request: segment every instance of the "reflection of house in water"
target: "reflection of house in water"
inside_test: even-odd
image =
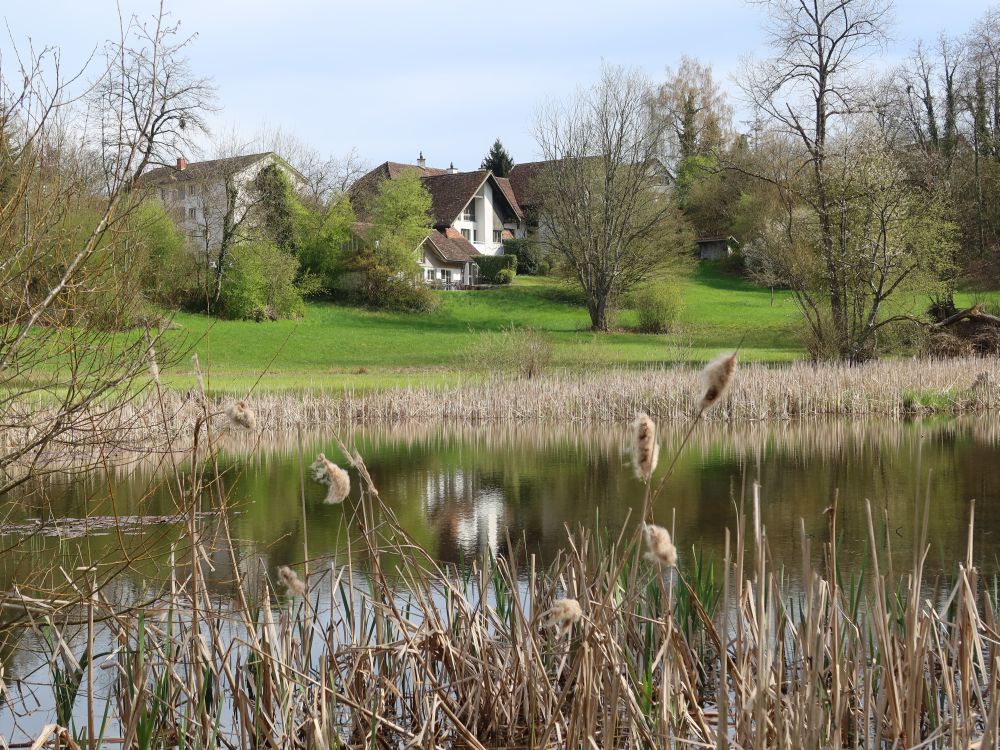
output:
[[[460,469],[444,472],[429,472],[426,477],[426,484],[423,500],[426,516],[435,527],[440,539],[440,553],[443,558],[456,560],[460,557],[470,558],[476,555],[486,546],[496,555],[501,551],[505,530],[505,497],[502,488],[492,484],[485,484],[480,476],[466,472]]]

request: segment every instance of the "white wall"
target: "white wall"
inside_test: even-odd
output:
[[[451,282],[455,284],[467,284],[471,282],[465,276],[465,264],[447,263],[441,260],[433,250],[427,249],[422,245],[420,249],[422,256],[417,259],[421,270],[421,275],[425,282],[430,283],[431,279],[427,279],[427,270],[434,270],[434,276],[433,281],[442,281],[441,270],[451,270],[452,274]]]

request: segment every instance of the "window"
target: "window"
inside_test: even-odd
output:
[[[452,281],[451,280],[452,273],[450,269],[441,269],[440,274],[441,280],[448,282]]]
[[[472,199],[463,211],[461,217],[463,221],[476,222],[475,199]]]
[[[425,273],[425,278],[430,281],[434,280],[435,273],[434,269],[427,269]]]
[[[477,244],[480,240],[479,234],[479,230],[478,229],[473,229],[472,241]]]
[[[197,209],[193,207],[189,208],[188,209],[188,218],[192,220],[196,219],[197,217]]]
[[[175,189],[175,200],[183,200],[185,194],[184,187],[179,187]]]
[[[468,228],[465,228],[461,229],[462,236],[467,240],[471,240],[472,236],[471,234],[471,230],[467,229]]]
[[[494,229],[493,232],[493,243],[502,243],[502,230]]]

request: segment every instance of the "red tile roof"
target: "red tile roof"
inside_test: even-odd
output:
[[[424,241],[432,246],[443,260],[450,262],[466,262],[482,255],[459,231],[450,228],[443,232],[435,230]]]

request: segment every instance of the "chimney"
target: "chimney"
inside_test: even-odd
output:
[[[449,167],[447,171],[448,174],[457,174],[459,170],[454,166],[453,162],[451,162]]]
[[[417,165],[421,168],[426,168],[426,160],[421,150],[417,161]]]
[[[179,171],[185,171],[187,164],[186,160],[182,157],[177,157],[176,168]]]

